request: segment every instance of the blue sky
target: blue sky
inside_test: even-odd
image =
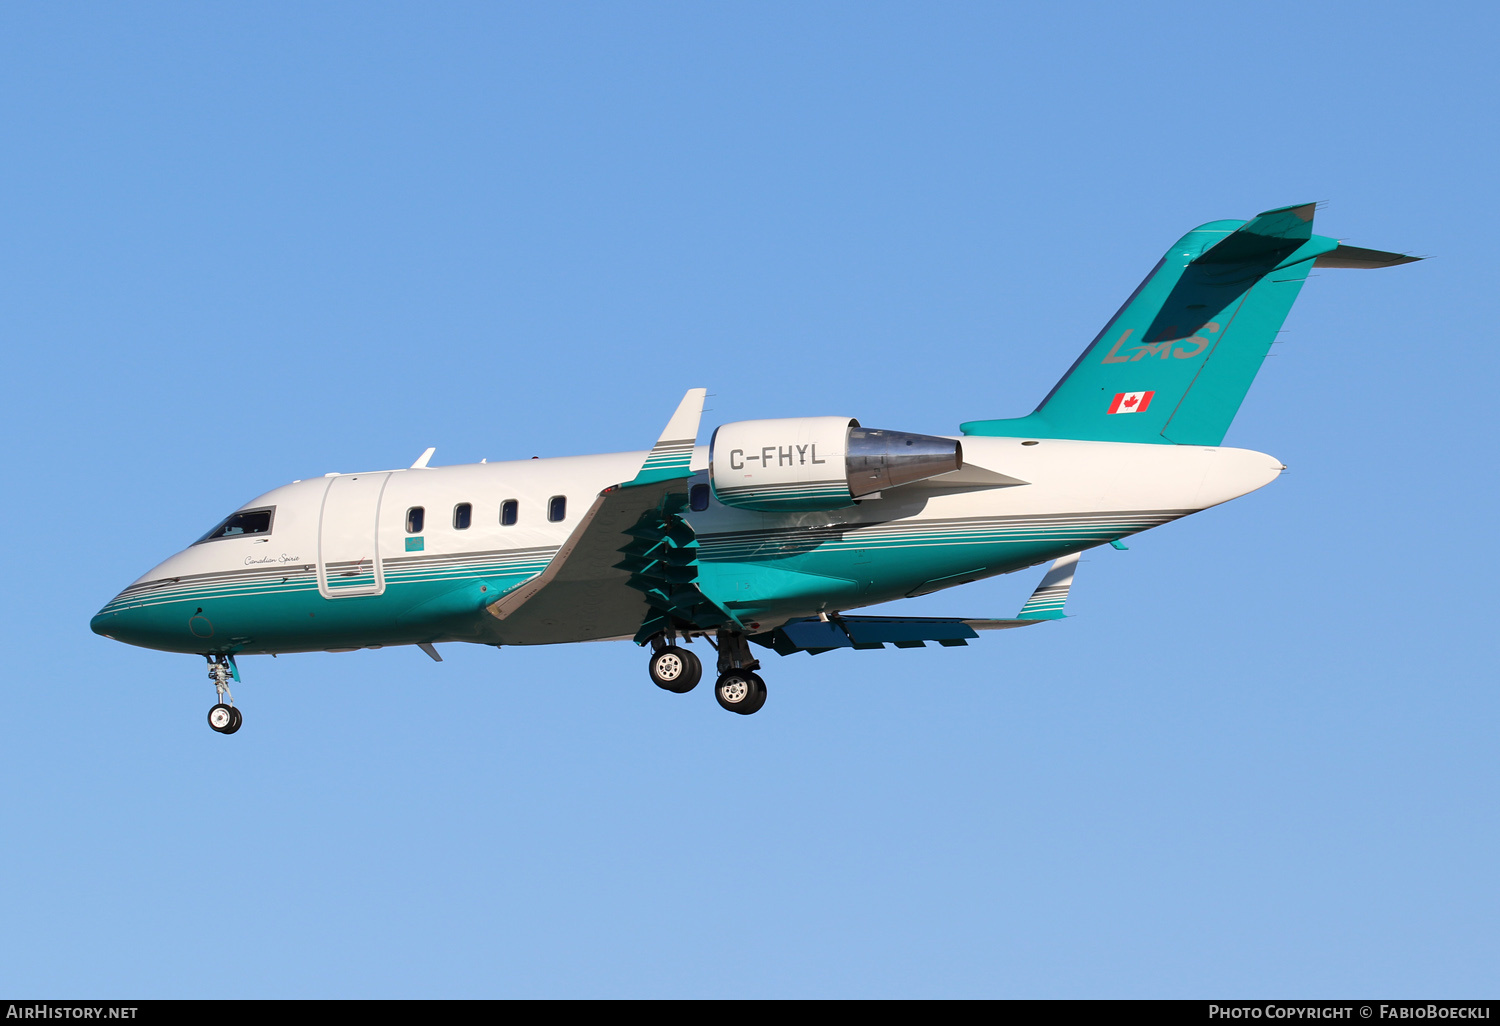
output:
[[[58,996],[1462,996],[1494,993],[1500,961],[1493,518],[1496,353],[1473,307],[1496,283],[1496,13],[1480,4],[805,4],[11,5],[0,11],[0,295],[6,355],[0,423],[9,442],[0,657],[0,990]],[[200,660],[117,646],[88,632],[88,617],[123,585],[259,492],[297,477],[407,463],[432,444],[441,463],[646,447],[688,386],[712,391],[706,425],[753,417],[845,414],[882,427],[944,434],[964,420],[1027,413],[1174,238],[1198,223],[1314,199],[1320,232],[1435,259],[1382,272],[1324,271],[1309,281],[1227,441],[1278,455],[1291,471],[1259,493],[1084,558],[1067,622],[989,637],[965,649],[794,656],[769,665],[770,702],[748,720],[652,687],[628,643],[507,651],[449,646],[439,666],[412,649],[245,660],[245,729],[224,739],[202,722],[212,696]],[[913,612],[1009,616],[1037,582],[1034,571],[914,601]]]

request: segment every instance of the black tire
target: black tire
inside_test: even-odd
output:
[[[241,712],[235,707],[231,707],[233,718],[233,723],[222,732],[226,734],[234,734],[240,729],[243,719]]]
[[[700,682],[702,674],[702,664],[696,655],[685,649],[675,646],[668,646],[650,654],[649,671],[653,683],[665,690],[680,694],[689,692]]]
[[[749,706],[742,711],[747,715],[752,714],[760,710],[765,704],[767,697],[767,688],[763,679],[758,674],[750,673],[754,687],[754,693]]]
[[[741,670],[730,670],[720,676],[715,687],[715,698],[724,709],[743,715],[753,714],[763,707],[767,696],[767,690],[763,680],[752,672]]]
[[[210,708],[208,715],[208,721],[211,729],[221,733],[231,733],[233,729],[237,727],[237,721],[235,717],[235,710],[230,706],[219,702]]]

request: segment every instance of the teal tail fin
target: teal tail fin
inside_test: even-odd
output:
[[[965,435],[1050,438],[1202,445],[1220,444],[1312,266],[1380,268],[1420,258],[1340,245],[1336,239],[1312,234],[1314,203],[1266,211],[1250,221],[1228,220],[1205,223],[1179,239],[1031,415],[1019,418],[967,422],[960,426]]]

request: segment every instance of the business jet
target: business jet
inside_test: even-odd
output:
[[[415,646],[439,662],[438,643],[465,642],[499,647],[627,638],[649,649],[648,676],[667,692],[691,692],[704,674],[697,648],[715,663],[717,703],[736,714],[754,714],[767,700],[760,655],[964,645],[984,632],[1061,619],[1080,554],[1260,489],[1286,468],[1270,455],[1220,444],[1311,268],[1385,268],[1417,257],[1355,247],[1312,233],[1313,203],[1203,224],[1177,241],[1031,415],[963,423],[956,437],[872,428],[844,415],[742,421],[720,425],[705,446],[697,443],[705,389],[688,390],[650,451],[433,467],[430,447],[410,467],[300,479],[255,498],[124,589],[91,620],[94,633],[132,645],[204,657],[218,698],[207,716],[214,731],[233,735],[243,723],[230,686],[240,680],[237,656]],[[855,610],[1049,563],[1039,586],[1015,617],[1006,619],[859,615]]]

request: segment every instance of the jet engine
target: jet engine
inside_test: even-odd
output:
[[[844,416],[758,420],[729,423],[716,429],[711,443],[710,472],[715,497],[726,505],[760,511],[808,511],[849,507],[858,498],[955,471],[962,467],[961,445],[954,439],[861,427],[858,421]]]

